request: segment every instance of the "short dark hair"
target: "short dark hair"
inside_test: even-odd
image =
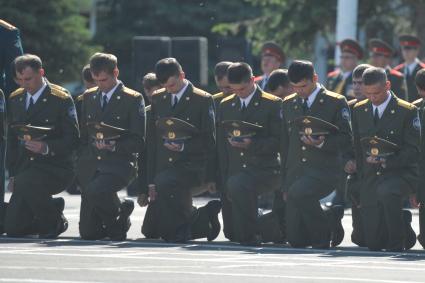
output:
[[[297,83],[305,79],[308,80],[313,80],[314,74],[315,74],[315,70],[313,65],[312,62],[303,60],[296,60],[291,63],[291,64],[288,69],[288,75],[290,82],[295,83]]]
[[[22,73],[22,71],[28,67],[30,67],[32,70],[37,71],[43,68],[41,59],[37,55],[29,54],[24,54],[15,58],[14,63],[13,62],[15,72]]]
[[[83,80],[90,83],[94,83],[94,80],[91,73],[90,65],[88,64],[84,66],[82,70],[82,76]]]
[[[228,68],[227,72],[227,76],[229,83],[234,84],[238,84],[248,82],[253,77],[253,73],[251,68],[247,63],[241,62],[235,62],[237,63],[232,63]]]
[[[425,69],[422,69],[418,71],[415,77],[415,83],[418,88],[422,90],[425,90]]]
[[[371,64],[361,64],[357,66],[356,66],[354,70],[353,69],[352,77],[355,78],[362,78],[362,76],[365,70],[374,66],[370,65]]]
[[[279,86],[286,87],[289,85],[288,70],[286,69],[277,69],[271,73],[268,80],[267,85],[268,90],[273,91],[275,91]]]
[[[181,72],[183,72],[182,68],[179,62],[174,58],[165,58],[158,61],[155,66],[155,73],[158,80],[161,84],[166,83],[169,78],[172,77],[179,76]]]
[[[229,61],[221,61],[215,65],[214,72],[214,76],[219,80],[223,79],[227,74],[228,67],[233,63]]]
[[[155,74],[156,73],[149,72],[151,73],[148,73],[143,77],[142,82],[143,87],[149,90],[153,88],[154,87],[159,87],[161,86]]]
[[[118,67],[117,66],[118,61],[116,56],[112,54],[104,53],[100,53],[98,52],[93,55],[90,59],[90,64],[89,64],[91,72],[96,75],[103,71],[109,74],[113,74],[114,70]]]
[[[385,69],[381,68],[374,67],[370,67],[365,70],[362,76],[362,81],[364,85],[373,85],[379,83],[381,84],[385,84],[387,80],[387,77]]]

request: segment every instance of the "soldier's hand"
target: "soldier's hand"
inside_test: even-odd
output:
[[[417,199],[416,194],[411,194],[409,197],[409,201],[412,208],[419,208],[420,204]]]
[[[29,141],[25,141],[25,148],[30,151],[39,154],[46,154],[48,150],[47,143],[43,142],[44,141],[35,141],[31,140]]]
[[[307,145],[318,147],[322,145],[324,142],[325,141],[325,137],[323,136],[319,136],[316,138],[311,137],[313,136],[306,135],[302,135],[301,137],[301,141]]]
[[[151,202],[155,201],[157,196],[156,187],[154,184],[151,184],[148,186],[149,188],[148,192],[149,200]]]
[[[148,196],[145,194],[141,194],[138,196],[137,203],[138,203],[140,207],[144,207],[144,206],[148,205]]]
[[[214,182],[210,182],[206,184],[206,187],[209,193],[213,194],[216,193],[217,189],[216,191],[216,183]]]
[[[356,161],[354,160],[350,160],[345,164],[344,171],[348,174],[352,174],[356,172]]]
[[[116,142],[114,141],[105,142],[105,140],[96,140],[95,143],[95,145],[98,150],[102,150],[115,151]]]
[[[169,143],[168,142],[164,143],[164,146],[168,149],[172,151],[179,152],[183,151],[184,147],[184,144],[172,143],[173,142]]]
[[[230,144],[234,147],[245,149],[247,149],[250,145],[252,142],[253,141],[249,138],[244,138],[243,141],[236,141],[231,138],[228,139],[228,140]]]
[[[377,157],[369,156],[366,158],[366,162],[370,164],[381,164],[384,168],[385,166],[386,159]]]
[[[14,190],[14,177],[10,177],[9,180],[8,186],[7,187],[7,191],[9,192],[13,192]]]

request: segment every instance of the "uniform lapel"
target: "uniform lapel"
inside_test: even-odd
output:
[[[181,113],[185,111],[185,110],[191,103],[191,101],[193,97],[193,86],[189,81],[189,84],[185,91],[179,100],[177,104],[174,108],[174,110],[171,106],[171,95],[168,96],[170,96],[169,101],[170,99],[169,104],[172,110],[173,114],[173,116],[177,116]]]
[[[260,88],[256,88],[256,90],[248,105],[246,109],[242,114],[242,117],[246,122],[247,118],[248,118],[252,116],[253,112],[255,112],[259,105],[260,105],[262,92]],[[239,101],[240,103],[240,100]]]
[[[106,106],[106,107],[102,113],[101,105],[100,101],[102,100],[102,98],[100,94],[98,106],[102,115],[102,119],[103,119],[109,115],[112,110],[116,108],[116,105],[120,103],[122,98],[121,97],[122,93],[123,85],[124,84],[120,83],[115,90],[111,96],[111,97]]]
[[[382,117],[380,118],[378,123],[377,128],[378,131],[382,130],[391,125],[391,121],[397,116],[397,110],[398,112],[397,105],[397,100],[393,94],[391,92],[391,98],[386,108],[383,113]]]
[[[36,102],[30,110],[31,111],[26,111],[27,115],[27,119],[29,120],[36,115],[39,111],[43,109],[48,101],[49,97],[50,92],[51,94],[51,89],[49,85],[48,84]],[[26,105],[26,96],[25,98],[24,107],[25,109]]]
[[[311,117],[312,116],[317,116],[316,112],[317,113],[320,113],[321,111],[322,106],[325,101],[325,90],[322,86],[318,93],[310,108]]]

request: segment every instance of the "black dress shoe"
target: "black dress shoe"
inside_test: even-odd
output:
[[[191,238],[191,232],[190,225],[188,224],[184,224],[177,228],[174,240],[171,242],[178,243],[187,243]]]
[[[64,210],[65,206],[65,202],[63,198],[61,197],[57,197],[59,198],[52,198],[52,201],[54,205],[58,210],[61,214]]]
[[[221,229],[221,225],[218,218],[218,213],[219,215],[222,206],[220,201],[217,200],[213,200],[207,203],[206,207],[208,212],[209,222],[209,229],[208,233],[207,238],[208,241],[212,241],[217,238],[219,234]]]
[[[331,246],[334,247],[340,245],[344,238],[345,233],[341,222],[342,219],[344,214],[344,207],[341,205],[334,205],[331,209],[332,220],[331,239]]]
[[[254,247],[261,246],[262,244],[262,239],[260,235],[254,235],[251,239],[240,242],[241,245]]]
[[[404,246],[405,250],[408,250],[412,248],[416,243],[416,235],[414,231],[411,226],[412,219],[412,215],[410,211],[408,210],[403,210],[402,213],[403,213],[404,227],[405,233]]]
[[[42,239],[56,239],[57,237],[68,229],[68,222],[64,215],[61,213],[60,217],[58,221],[57,225],[54,230],[48,232],[44,234],[39,234],[39,238]]]

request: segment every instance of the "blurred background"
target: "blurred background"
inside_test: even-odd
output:
[[[74,94],[78,94],[81,87],[80,69],[88,62],[90,55],[97,51],[111,52],[118,57],[121,80],[130,87],[141,91],[141,77],[153,68],[158,59],[171,56],[181,61],[188,78],[196,84],[211,92],[215,91],[212,68],[220,60],[245,61],[253,66],[255,73],[259,74],[259,54],[261,46],[265,41],[272,40],[280,44],[288,57],[287,64],[294,58],[314,60],[321,82],[326,79],[326,73],[334,68],[338,61],[335,44],[339,40],[349,37],[356,38],[364,48],[369,38],[378,37],[390,43],[399,51],[397,36],[402,33],[416,34],[420,38],[425,39],[425,0],[243,0],[239,1],[219,0],[204,1],[190,0],[42,0],[36,1],[18,0],[0,0],[0,18],[20,28],[24,52],[38,54],[44,62],[48,78],[52,82],[66,86]],[[394,65],[401,61],[400,56],[394,56]]]

